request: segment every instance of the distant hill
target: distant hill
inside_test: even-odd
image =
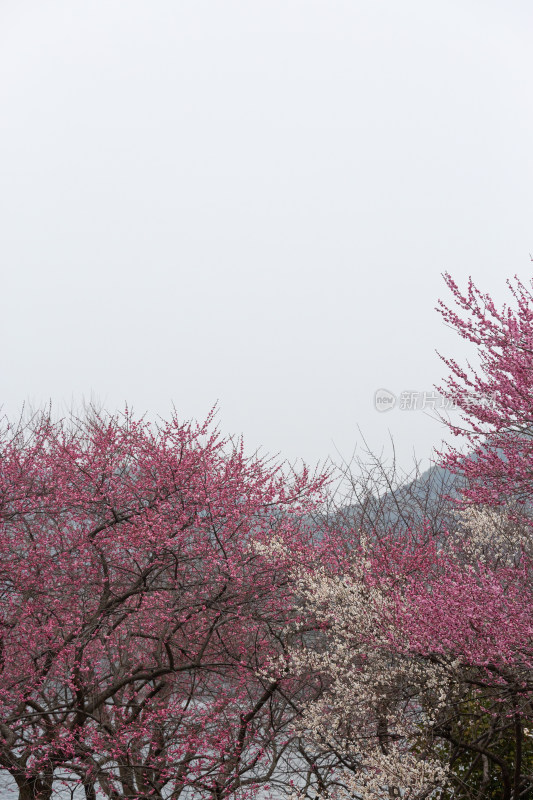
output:
[[[392,529],[398,527],[418,527],[424,520],[428,520],[435,530],[444,527],[451,523],[454,515],[453,505],[446,497],[457,497],[462,478],[453,474],[448,470],[439,466],[433,466],[411,480],[394,484],[378,494],[358,492],[356,500],[337,510],[337,520],[341,519],[343,523],[350,526],[364,524],[368,526],[379,521],[380,525]]]

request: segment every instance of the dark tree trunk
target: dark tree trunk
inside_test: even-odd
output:
[[[19,800],[50,800],[52,795],[53,779],[53,775],[47,775],[43,777],[39,776],[31,777],[14,776],[19,790]]]
[[[94,784],[90,782],[85,782],[83,783],[86,800],[96,800],[96,792]]]

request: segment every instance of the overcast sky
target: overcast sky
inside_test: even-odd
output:
[[[447,269],[462,286],[469,275],[501,303],[509,298],[504,281],[515,273],[527,281],[533,273],[528,251],[533,251],[533,8],[530,0],[445,0],[239,0],[0,0],[0,257],[2,280],[0,391],[5,410],[12,416],[25,401],[37,406],[51,398],[57,410],[92,397],[112,411],[131,404],[137,412],[167,415],[173,401],[182,417],[203,418],[218,400],[220,428],[227,433],[243,433],[248,447],[312,462],[362,449],[361,431],[373,449],[390,451],[390,431],[402,466],[409,466],[413,450],[424,464],[447,431],[423,410],[375,411],[374,391],[429,391],[446,373],[434,349],[464,359],[470,352],[434,311],[438,297],[449,298],[440,274]]]

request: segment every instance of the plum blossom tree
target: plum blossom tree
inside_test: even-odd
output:
[[[14,778],[22,800],[49,800],[58,781],[75,782],[90,800],[100,795],[113,800],[248,798],[263,793],[364,800],[450,798],[520,800],[533,794],[533,603],[532,470],[533,296],[518,282],[511,288],[518,308],[500,311],[470,283],[466,296],[445,276],[467,320],[440,304],[445,320],[479,348],[481,372],[468,373],[451,360],[447,393],[457,402],[469,427],[450,426],[473,447],[468,456],[451,449],[444,462],[467,482],[453,511],[441,498],[435,506],[402,492],[394,493],[393,508],[367,493],[360,507],[324,515],[325,475],[287,471],[259,458],[245,456],[242,443],[221,440],[209,418],[205,424],[180,423],[176,416],[153,426],[127,412],[122,417],[97,414],[55,422],[46,412],[19,426],[4,422],[0,439],[0,767]]]
[[[123,417],[95,413],[86,418],[55,422],[45,412],[16,427],[5,421],[0,446],[0,766],[14,778],[22,800],[49,800],[57,779],[77,780],[90,800],[99,792],[111,798],[246,796],[268,785],[292,741],[289,726],[302,701],[321,689],[318,683],[280,671],[271,681],[262,678],[264,662],[285,652],[284,628],[300,614],[293,602],[288,568],[327,556],[327,539],[317,542],[306,520],[321,498],[327,476],[286,470],[255,457],[245,457],[242,442],[223,441],[213,428],[211,416],[204,424],[180,423],[176,417],[153,426],[127,412]],[[280,554],[272,556],[272,541],[280,542]]]
[[[298,573],[301,596],[322,623],[321,638],[311,646],[297,647],[292,654],[297,668],[318,670],[331,678],[325,693],[309,703],[301,724],[303,733],[324,745],[328,743],[359,761],[360,769],[347,776],[341,797],[384,798],[398,795],[409,799],[443,795],[448,786],[452,797],[464,796],[465,778],[453,770],[455,762],[474,767],[484,760],[490,781],[496,775],[502,799],[511,800],[533,791],[532,749],[527,733],[533,724],[533,644],[531,562],[525,558],[494,564],[487,557],[485,544],[483,558],[473,555],[471,547],[461,547],[456,537],[435,539],[428,531],[396,533],[392,536],[362,537],[350,567],[339,576],[323,568]],[[512,737],[512,747],[501,753],[502,739]],[[480,718],[475,726],[471,722],[476,713]],[[496,532],[483,528],[494,540]]]
[[[440,300],[437,309],[445,321],[462,337],[476,346],[480,367],[474,370],[469,363],[465,369],[453,359],[441,357],[451,372],[442,390],[460,408],[465,426],[447,423],[454,436],[463,438],[470,448],[467,458],[458,448],[449,447],[442,455],[442,464],[452,471],[465,477],[469,484],[463,492],[463,501],[492,506],[515,500],[518,505],[526,506],[533,494],[533,294],[517,279],[507,282],[515,302],[514,307],[504,305],[500,311],[488,294],[481,292],[470,278],[466,294],[462,293],[448,272],[444,278],[462,315]]]
[[[322,627],[316,642],[293,650],[294,663],[303,669],[314,668],[330,678],[326,693],[310,702],[301,724],[310,738],[322,742],[334,739],[339,749],[360,760],[360,771],[348,776],[339,796],[379,799],[400,796],[409,800],[439,796],[517,800],[533,793],[533,754],[530,735],[533,724],[533,565],[531,540],[533,381],[533,297],[520,282],[510,286],[518,308],[500,310],[470,282],[466,296],[460,293],[450,276],[444,276],[467,320],[440,304],[444,319],[478,347],[482,372],[463,370],[455,361],[444,359],[452,373],[444,392],[460,406],[466,427],[450,424],[453,434],[465,436],[472,449],[467,455],[453,448],[442,462],[465,480],[447,531],[424,521],[402,526],[402,513],[392,528],[383,525],[383,519],[368,516],[353,533],[355,545],[351,562],[343,571],[330,572],[327,567],[295,572],[303,602],[315,613]]]

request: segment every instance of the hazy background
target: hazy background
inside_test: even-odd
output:
[[[409,466],[413,449],[424,463],[447,432],[423,411],[377,413],[372,403],[375,389],[429,391],[446,373],[434,350],[463,359],[470,352],[433,311],[438,297],[449,297],[439,274],[448,269],[462,286],[469,274],[501,303],[509,298],[504,279],[516,273],[525,280],[531,276],[533,169],[533,9],[530,0],[434,2],[427,0],[246,0],[85,0],[0,0],[0,262],[2,274],[0,394],[6,411],[14,415],[25,401],[37,406],[52,397],[56,410],[92,397],[112,410],[130,404],[139,412],[167,415],[173,401],[182,417],[203,417],[217,400],[222,431],[245,434],[247,446],[313,462],[362,448],[359,427],[372,448],[389,450],[391,432],[401,464]]]

